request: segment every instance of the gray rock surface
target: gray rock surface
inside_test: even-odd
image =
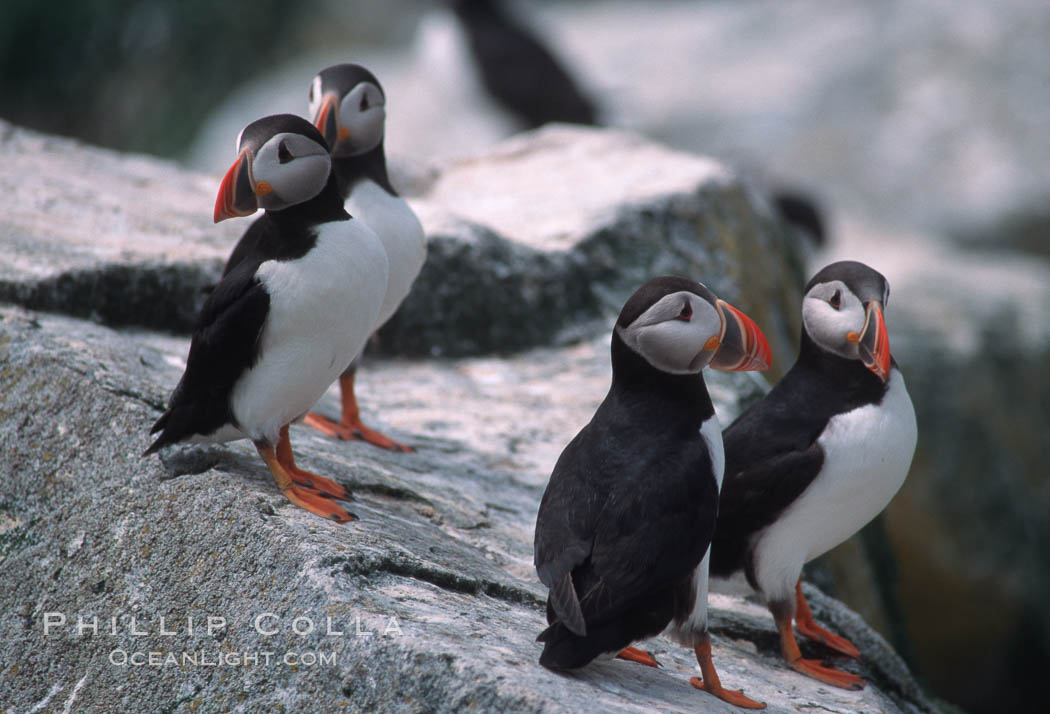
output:
[[[565,348],[546,348],[506,360],[395,362],[370,371],[365,402],[383,410],[398,434],[419,447],[415,454],[389,454],[364,445],[331,442],[296,426],[292,433],[300,464],[345,482],[358,497],[351,507],[361,520],[342,527],[287,504],[248,444],[181,448],[160,458],[140,459],[146,430],[178,375],[186,341],[150,333],[120,332],[82,321],[2,308],[0,444],[11,472],[0,514],[0,627],[0,704],[7,710],[132,711],[385,710],[426,711],[734,711],[686,684],[695,667],[689,652],[661,638],[648,643],[665,668],[655,670],[619,661],[598,663],[574,675],[555,675],[536,665],[544,593],[531,568],[531,529],[546,476],[567,431],[579,427],[602,396],[608,380],[606,346],[598,341]],[[723,595],[714,599],[715,656],[724,682],[768,703],[771,713],[811,708],[862,712],[931,710],[902,663],[883,640],[840,604],[810,591],[817,616],[859,643],[866,655],[859,664],[844,663],[873,681],[863,692],[837,691],[789,671],[780,663],[775,632],[765,607]],[[99,628],[78,630],[78,618]]]
[[[296,426],[291,434],[300,465],[343,481],[357,495],[350,507],[361,520],[339,527],[287,503],[249,444],[176,448],[144,460],[147,432],[183,368],[187,339],[138,328],[117,328],[71,317],[0,305],[0,453],[5,454],[0,527],[0,711],[402,710],[407,711],[732,711],[686,683],[696,668],[690,653],[659,637],[647,644],[665,665],[660,671],[614,660],[571,675],[555,675],[536,665],[544,593],[531,567],[531,535],[539,498],[559,450],[590,416],[608,386],[608,313],[619,293],[650,272],[686,265],[758,319],[779,354],[788,349],[799,289],[791,253],[762,208],[717,165],[614,134],[553,130],[513,141],[490,155],[451,164],[418,205],[436,242],[458,240],[469,253],[483,230],[553,271],[576,260],[601,266],[587,285],[595,303],[558,327],[596,336],[531,349],[511,357],[370,361],[358,388],[368,418],[419,449],[404,455],[333,441]],[[21,167],[24,182],[46,192],[38,211],[4,225],[6,301],[22,286],[72,269],[99,274],[105,266],[135,265],[140,272],[221,260],[223,240],[209,237],[193,205],[210,207],[212,184],[163,163],[111,155],[9,129],[6,144],[34,148],[46,160]],[[864,692],[835,691],[782,666],[771,619],[761,605],[721,595],[713,601],[715,654],[723,681],[769,703],[769,711],[932,711],[893,649],[844,606],[811,590],[816,615],[862,646],[860,663],[842,663],[872,680]],[[549,167],[557,155],[574,157],[565,173],[595,182],[594,194],[542,199],[542,188],[524,177]],[[727,421],[765,388],[761,379],[738,373],[709,380],[719,413]],[[471,185],[497,182],[487,162],[523,177],[505,191],[538,205],[523,208],[471,200]],[[511,266],[492,261],[497,277],[473,276],[520,290],[492,298],[509,303],[540,300]],[[97,223],[98,245],[76,224],[62,184],[79,169],[86,184],[73,198]],[[129,237],[168,233],[185,229],[169,254],[132,239],[124,248],[106,247],[123,225]],[[186,209],[150,219],[141,206],[168,194],[186,193],[171,205]],[[125,299],[145,302],[171,299],[169,293],[136,293],[128,286]],[[50,309],[107,319],[78,304],[50,303]],[[633,230],[662,243],[663,251],[628,240]],[[581,165],[605,160],[608,172],[589,173]],[[109,200],[111,224],[91,202]],[[335,411],[334,389],[320,407]],[[479,251],[471,264],[479,269],[488,258]]]
[[[799,325],[794,313],[781,312],[774,307],[798,300],[802,269],[792,234],[774,219],[767,208],[722,166],[706,159],[673,151],[628,133],[556,126],[517,136],[473,157],[448,161],[424,194],[412,201],[428,232],[429,256],[419,280],[397,316],[380,331],[380,345],[394,353],[459,355],[509,351],[551,342],[567,329],[578,338],[580,323],[601,318],[600,332],[636,287],[653,275],[669,273],[697,276],[717,293],[753,316],[767,333],[776,361],[791,355]]]
[[[6,168],[0,175],[0,191],[4,208],[0,222],[0,301],[13,302],[37,309],[64,312],[115,325],[140,325],[185,331],[192,329],[203,286],[214,282],[229,251],[244,226],[212,224],[211,215],[218,179],[179,170],[173,163],[143,156],[128,156],[62,138],[43,135],[0,121],[0,159]]]

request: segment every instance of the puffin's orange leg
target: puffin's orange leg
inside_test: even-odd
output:
[[[798,632],[810,638],[821,642],[840,653],[853,658],[859,658],[860,652],[848,639],[830,632],[816,623],[802,591],[800,579],[796,585],[796,613],[795,618]]]
[[[270,469],[275,481],[282,492],[291,502],[313,513],[340,523],[344,523],[356,518],[339,506],[331,499],[320,494],[313,489],[297,485],[279,461],[272,445],[256,443],[256,447],[260,455]]]
[[[296,466],[289,438],[288,428],[287,424],[281,429],[276,450],[276,458],[283,468],[297,484],[311,487],[321,494],[334,498],[347,500],[352,497],[345,487],[330,479],[302,469]]]
[[[367,427],[362,423],[354,389],[354,373],[341,375],[339,379],[342,405],[342,417],[340,422],[335,422],[317,413],[310,413],[304,418],[304,423],[331,437],[349,441],[360,440],[388,450],[402,452],[413,452],[413,448],[393,440],[379,432]]]
[[[780,636],[782,653],[789,666],[806,675],[831,685],[850,690],[858,690],[863,689],[866,683],[864,679],[856,675],[824,666],[817,660],[803,659],[796,640],[792,626],[792,617],[789,611],[790,605],[783,608],[778,608],[773,613]]]
[[[745,696],[741,690],[729,690],[722,687],[711,657],[711,649],[709,633],[704,632],[701,644],[695,646],[694,650],[703,678],[692,677],[690,683],[695,687],[711,694],[722,700],[739,707],[750,709],[764,709],[766,705]]]
[[[656,660],[650,652],[629,646],[620,651],[616,658],[618,658],[652,667],[661,667],[660,663]]]

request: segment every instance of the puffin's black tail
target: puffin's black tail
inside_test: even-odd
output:
[[[642,594],[636,601],[618,614],[600,623],[586,622],[586,635],[573,634],[553,613],[553,609],[548,607],[548,621],[551,625],[539,635],[537,640],[545,644],[538,663],[552,670],[575,669],[586,665],[603,653],[617,653],[634,642],[657,635],[667,627],[675,613],[676,603],[684,602],[692,574],[681,582],[654,589]],[[693,600],[689,596],[688,600],[690,608]]]
[[[605,627],[591,628],[586,636],[579,636],[574,634],[560,622],[556,622],[540,634],[537,640],[545,643],[538,663],[547,668],[554,670],[576,669],[586,665],[603,653],[617,652],[630,644],[632,639],[619,623],[611,623]]]
[[[161,448],[178,440],[177,438],[172,435],[172,430],[166,429],[166,427],[173,410],[169,409],[156,421],[149,432],[151,435],[161,431],[161,433],[147,449],[142,454],[143,457],[153,454]]]

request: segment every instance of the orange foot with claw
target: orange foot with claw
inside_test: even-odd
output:
[[[633,647],[626,647],[618,653],[617,658],[618,658],[652,667],[661,667],[660,663],[656,660],[650,652]]]
[[[796,625],[798,632],[814,640],[821,642],[832,649],[844,655],[854,658],[859,658],[860,652],[848,639],[832,633],[819,625],[814,619],[811,611],[801,589],[801,579],[796,585]]]
[[[705,631],[702,643],[694,647],[694,651],[701,670],[702,678],[694,677],[689,680],[691,685],[735,706],[747,709],[764,709],[766,704],[751,699],[742,693],[742,690],[729,690],[722,687],[711,657],[711,648],[709,635]]]
[[[773,614],[780,635],[782,655],[790,667],[801,673],[831,685],[849,690],[858,690],[863,689],[866,683],[864,679],[856,675],[825,666],[819,660],[803,659],[792,628],[792,615],[785,609]]]
[[[354,390],[354,374],[339,376],[342,407],[342,416],[340,421],[336,422],[316,413],[310,413],[304,418],[304,423],[331,437],[349,441],[364,441],[384,449],[397,452],[413,452],[413,448],[392,439],[364,425],[361,420]]]
[[[256,443],[257,450],[270,469],[276,483],[284,495],[293,503],[322,517],[341,523],[356,520],[356,516],[344,510],[333,499],[347,499],[351,496],[345,488],[330,479],[300,469],[295,465],[288,435],[288,426],[281,429],[277,447],[266,443]]]

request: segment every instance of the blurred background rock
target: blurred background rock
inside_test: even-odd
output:
[[[828,241],[812,258],[812,267],[845,255],[867,261],[887,275],[893,288],[887,317],[895,355],[906,372],[920,422],[920,442],[910,478],[883,518],[815,565],[811,575],[889,636],[937,696],[973,712],[1001,712],[1040,702],[1040,679],[1050,662],[1050,316],[1050,6],[1039,0],[902,0],[846,4],[834,0],[661,2],[516,2],[507,7],[547,45],[594,107],[597,122],[629,128],[679,148],[723,158],[748,170],[758,186],[789,186],[809,192],[824,209]],[[444,5],[406,0],[255,2],[8,0],[0,30],[0,116],[17,123],[115,148],[163,155],[213,173],[226,167],[238,129],[262,113],[305,111],[307,83],[320,66],[340,61],[358,61],[374,69],[389,94],[387,149],[404,176],[438,158],[467,154],[530,125],[485,90],[462,21]]]

